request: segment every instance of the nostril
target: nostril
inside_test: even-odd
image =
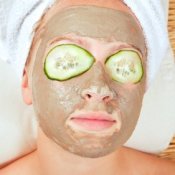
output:
[[[93,95],[87,94],[85,96],[86,99],[90,99],[92,96]]]
[[[112,98],[110,96],[106,96],[101,99],[105,102],[107,102]]]
[[[89,94],[87,94],[87,97],[89,98],[93,97]]]

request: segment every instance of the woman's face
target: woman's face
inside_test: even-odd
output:
[[[82,6],[67,7],[50,16],[45,22],[36,52],[36,56],[32,71],[32,82],[33,102],[40,126],[43,131],[49,138],[69,152],[86,157],[100,157],[109,154],[125,143],[133,132],[139,116],[146,83],[146,72],[145,68],[146,62],[146,49],[143,33],[134,17],[126,12],[122,12],[116,9],[104,8],[92,5],[86,6]],[[94,61],[89,70],[79,75],[63,81],[49,79],[44,70],[45,61],[48,54],[52,49],[61,44],[72,44],[81,47],[90,53],[93,57]],[[122,50],[130,50],[138,54],[141,60],[144,72],[140,81],[136,83],[120,82],[113,79],[106,66],[107,59],[114,54]]]

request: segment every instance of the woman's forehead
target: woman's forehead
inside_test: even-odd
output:
[[[141,51],[144,56],[145,54],[145,41],[142,29],[141,28],[133,17],[133,16],[125,12],[117,10],[102,7],[82,5],[80,6],[74,6],[63,9],[54,14],[44,25],[45,31],[44,37],[50,40],[59,36],[65,35],[70,33],[74,33],[77,35],[84,37],[97,38],[101,38],[108,41],[117,41],[132,45],[136,48]]]

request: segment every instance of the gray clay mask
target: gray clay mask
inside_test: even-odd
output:
[[[64,81],[51,80],[46,75],[44,69],[44,65],[48,51],[48,43],[52,40],[61,36],[72,33],[84,37],[98,39],[108,42],[114,42],[127,43],[137,48],[145,56],[145,46],[143,34],[137,23],[134,21],[133,17],[120,11],[92,6],[75,6],[77,7],[67,8],[57,13],[45,24],[40,45],[37,52],[33,69],[32,80],[33,102],[40,126],[43,131],[49,138],[69,152],[86,157],[100,157],[108,154],[114,151],[125,143],[132,133],[137,122],[140,112],[145,86],[145,73],[139,83],[134,84],[120,83],[112,79],[105,67],[105,62],[101,62],[95,61],[93,56],[91,63],[87,63],[86,66],[90,65],[87,71],[80,75],[69,78]],[[91,126],[91,130],[86,131],[74,123],[75,116],[86,117],[88,115],[99,118],[102,116],[110,119],[109,126],[106,130],[101,130],[100,128]],[[142,58],[143,68],[145,71],[145,58]],[[90,128],[90,125],[83,124],[83,127]],[[106,122],[103,127],[107,127]]]
[[[145,52],[145,42],[142,31],[140,27],[133,17],[127,13],[116,10],[111,9],[92,6],[76,6],[64,9],[61,11],[55,14],[55,16],[46,24],[45,28],[47,31],[44,35],[51,35],[52,39],[65,34],[74,33],[80,36],[102,39],[106,41],[118,41],[129,44],[133,46],[141,51],[144,56]]]

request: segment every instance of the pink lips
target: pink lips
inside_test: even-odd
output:
[[[108,128],[109,128],[115,124],[116,124],[116,120],[113,119],[112,116],[104,112],[87,112],[89,113],[85,113],[75,114],[70,116],[70,120],[76,125],[77,125],[82,128],[86,130],[95,131],[99,131],[104,130]]]

